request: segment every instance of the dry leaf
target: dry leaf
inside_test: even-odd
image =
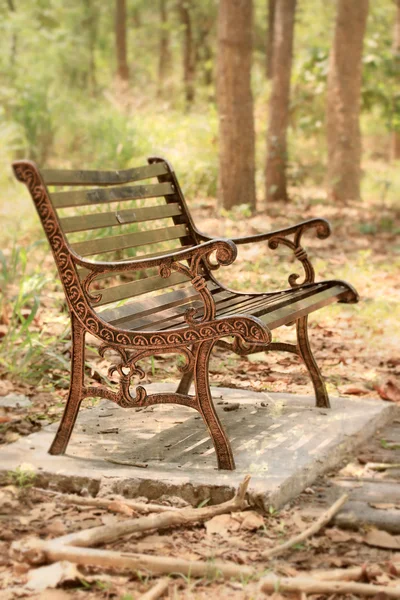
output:
[[[397,383],[397,382],[392,379],[389,379],[382,385],[373,386],[383,400],[400,403],[400,388]]]
[[[248,512],[240,513],[237,515],[241,517],[243,513],[243,518],[241,525],[241,530],[254,531],[264,526],[264,520],[262,516],[258,513],[254,511],[246,511]]]
[[[82,579],[83,575],[78,570],[74,564],[67,561],[61,561],[50,565],[31,570],[28,575],[28,580],[25,587],[33,591],[39,591],[44,590],[47,588],[54,588],[66,581],[73,581],[77,579]]]
[[[232,515],[228,514],[221,514],[223,515],[218,515],[209,520],[205,525],[206,529],[208,535],[217,534],[223,536],[227,536],[229,532],[234,531],[238,531],[241,524],[239,520],[235,519]]]
[[[129,516],[132,516],[135,512],[133,509],[126,504],[120,501],[116,500],[112,501],[108,504],[107,509],[111,511]]]
[[[326,530],[325,534],[332,542],[339,543],[349,542],[354,536],[346,532],[336,528],[334,528]]]
[[[56,536],[60,536],[65,535],[67,531],[66,527],[64,523],[61,519],[55,519],[55,520],[51,522],[45,527],[44,531],[48,534]]]
[[[369,393],[369,390],[359,387],[349,387],[343,391],[344,394],[351,395],[365,395]]]
[[[71,595],[67,592],[63,590],[59,589],[50,589],[42,591],[39,595],[40,596],[35,596],[35,600],[71,600]]]
[[[381,548],[385,548],[389,549],[400,550],[400,536],[394,536],[389,533],[385,531],[376,529],[372,529],[372,530],[368,532],[364,539],[364,542],[369,545]]]

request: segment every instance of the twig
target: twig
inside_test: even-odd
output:
[[[267,593],[276,591],[283,592],[301,592],[311,594],[352,594],[355,596],[374,596],[381,594],[388,598],[400,599],[400,586],[393,587],[361,583],[350,581],[323,581],[308,577],[281,578],[275,575],[270,575],[260,580],[260,591]]]
[[[120,502],[130,508],[138,512],[145,512],[143,513],[154,512],[159,513],[163,512],[180,510],[174,507],[165,506],[152,503],[142,503],[120,497],[107,498],[101,497],[83,497],[71,494],[64,494],[50,490],[38,488],[31,488],[34,490],[52,496],[56,496],[58,501],[64,504],[82,506],[89,506],[108,509],[113,502]]]
[[[366,566],[368,565],[359,566],[349,568],[326,570],[317,570],[310,573],[310,577],[323,581],[357,581],[364,577],[368,579],[374,578],[382,573],[382,568],[376,565]]]
[[[166,578],[165,579],[161,579],[152,587],[147,592],[140,596],[139,600],[156,600],[162,596],[168,589],[170,583],[170,579]]]
[[[293,546],[302,542],[316,533],[326,525],[340,509],[348,499],[348,495],[344,494],[314,523],[308,528],[299,534],[293,537],[281,545],[274,547],[262,553],[262,558],[267,559],[280,554],[293,547]]]
[[[400,463],[367,463],[366,466],[368,468],[375,471],[383,471],[393,469],[400,469]]]
[[[140,571],[157,575],[178,574],[200,578],[207,577],[214,578],[220,576],[227,579],[242,577],[247,578],[256,575],[254,568],[236,564],[232,562],[214,561],[193,561],[176,558],[135,553],[128,553],[105,550],[67,546],[52,542],[45,542],[36,540],[24,554],[24,559],[29,560],[30,556],[34,556],[37,561],[40,555],[41,560],[45,559],[50,562],[65,560],[76,564],[108,568],[128,569],[132,571]]]

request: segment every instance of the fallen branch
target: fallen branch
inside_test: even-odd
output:
[[[64,560],[80,565],[110,568],[127,569],[133,571],[140,571],[155,575],[179,574],[192,577],[208,578],[222,577],[227,579],[244,577],[248,578],[256,575],[254,568],[236,564],[232,562],[214,561],[193,561],[177,558],[96,549],[67,546],[59,544],[54,541],[46,542],[37,539],[28,547],[18,543],[13,544],[14,553],[22,550],[22,559],[31,562],[33,557],[36,562],[56,562]]]
[[[53,540],[51,544],[85,547],[91,547],[112,542],[125,535],[151,530],[156,530],[185,525],[209,519],[217,515],[242,510],[246,507],[246,502],[245,498],[250,478],[248,475],[241,484],[235,496],[226,502],[218,505],[201,508],[197,508],[188,507],[177,510],[171,510],[160,514],[152,515],[147,515],[139,518],[129,519],[110,525],[100,526],[66,535]]]
[[[387,598],[400,598],[400,586],[393,587],[361,583],[350,581],[346,581],[318,580],[311,577],[297,577],[289,578],[283,577],[281,578],[275,575],[270,575],[260,580],[260,590],[265,593],[276,592],[298,592],[308,594],[335,594],[361,596],[375,596],[382,593]]]
[[[382,568],[377,565],[365,565],[358,567],[359,566],[349,568],[313,571],[310,574],[311,577],[322,581],[358,581],[364,578],[368,580],[378,576],[382,573]]]
[[[157,582],[152,588],[142,595],[140,596],[139,600],[156,600],[162,596],[168,589],[170,581],[167,577],[166,579],[162,579]]]
[[[366,467],[372,470],[377,471],[383,471],[393,469],[400,469],[400,463],[367,463]]]
[[[348,495],[344,494],[314,523],[308,528],[299,534],[293,537],[286,542],[278,546],[272,548],[262,553],[262,558],[267,559],[280,554],[293,547],[293,546],[302,542],[316,533],[326,525],[340,509],[348,499]]]
[[[83,497],[72,494],[64,494],[50,490],[36,488],[31,488],[34,490],[52,496],[56,496],[58,501],[63,504],[82,506],[90,506],[100,508],[109,509],[110,505],[115,502],[119,502],[124,505],[138,512],[145,512],[143,513],[154,512],[159,513],[163,512],[180,510],[174,507],[165,506],[152,503],[142,503],[120,497],[118,498],[88,497]]]

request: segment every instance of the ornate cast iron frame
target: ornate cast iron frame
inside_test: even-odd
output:
[[[283,244],[290,248],[304,269],[304,280],[298,284],[299,275],[294,274],[289,277],[290,287],[314,283],[314,270],[301,243],[302,234],[308,229],[315,228],[318,237],[324,239],[330,235],[329,223],[322,219],[310,219],[292,227],[269,233],[229,240],[210,238],[197,230],[191,218],[174,172],[169,164],[168,180],[173,182],[186,216],[190,234],[195,243],[193,247],[156,258],[118,262],[87,261],[75,253],[67,242],[45,184],[36,165],[29,161],[17,161],[13,166],[16,177],[28,187],[50,244],[63,286],[71,317],[72,341],[70,389],[63,417],[49,452],[53,454],[62,454],[66,450],[82,400],[87,397],[104,397],[123,407],[139,407],[162,403],[176,403],[196,409],[202,416],[214,444],[219,469],[235,469],[231,447],[214,407],[210,391],[208,368],[210,356],[216,343],[241,355],[270,350],[287,351],[302,357],[310,376],[315,390],[317,407],[329,407],[329,401],[325,386],[309,345],[307,329],[307,316],[296,319],[297,344],[271,342],[271,332],[259,319],[249,316],[216,317],[216,309],[213,297],[206,285],[206,279],[215,280],[211,272],[222,266],[232,264],[236,257],[238,244],[267,240],[271,250]],[[186,274],[204,302],[202,316],[192,309],[187,311],[185,316],[186,326],[165,331],[134,331],[116,328],[105,321],[94,311],[92,305],[100,301],[101,295],[90,290],[91,284],[99,275],[146,269],[157,266],[161,277],[168,277],[173,270]],[[144,373],[137,364],[143,357],[165,353],[175,353],[184,356],[181,381],[175,393],[148,394],[142,386],[137,386],[134,395],[130,389],[132,376],[144,377]],[[99,352],[103,357],[108,350],[119,354],[120,363],[109,368],[109,375],[117,373],[119,377],[118,392],[103,385],[87,387],[84,382],[85,334],[90,333],[101,341]],[[77,267],[83,267],[89,271],[82,282],[79,277]],[[193,378],[195,387],[195,395],[188,394]],[[225,337],[233,337],[233,343],[225,342]],[[152,158],[150,163],[164,159]],[[216,262],[210,261],[214,252]],[[293,240],[287,238],[293,234]]]

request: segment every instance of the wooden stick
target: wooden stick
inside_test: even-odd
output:
[[[55,539],[52,543],[56,543],[62,545],[90,547],[106,543],[112,542],[122,536],[134,533],[141,532],[153,529],[157,530],[184,525],[206,520],[214,516],[231,512],[243,510],[246,506],[246,502],[245,498],[250,478],[248,475],[241,484],[235,496],[226,502],[218,505],[196,509],[189,507],[173,511],[167,511],[163,513],[154,515],[147,515],[139,518],[129,519],[110,525],[105,525],[66,535]]]
[[[367,463],[366,466],[368,468],[375,471],[383,471],[393,469],[400,469],[400,463]]]
[[[117,501],[136,511],[146,513],[153,512],[157,513],[180,510],[174,507],[165,506],[152,503],[142,503],[120,497],[104,498],[106,497],[83,497],[72,494],[64,494],[50,490],[46,490],[38,488],[31,488],[35,491],[38,491],[52,496],[56,496],[58,501],[64,504],[82,506],[89,506],[108,509],[110,504]]]
[[[316,533],[326,525],[340,509],[347,500],[349,495],[344,494],[314,523],[308,528],[299,534],[293,537],[281,545],[274,547],[262,553],[263,559],[268,559],[272,557],[281,554],[295,545],[302,542]]]
[[[382,593],[386,598],[400,598],[400,586],[394,587],[361,583],[350,581],[323,581],[308,577],[281,578],[275,575],[269,575],[261,580],[260,585],[260,590],[265,593],[276,592],[302,592],[308,594],[352,594],[355,596],[375,596]]]
[[[142,595],[140,596],[139,600],[156,600],[162,596],[168,589],[170,583],[170,579],[166,578],[159,580],[152,588]]]
[[[128,569],[134,571],[138,570],[157,575],[178,574],[194,577],[208,577],[212,578],[220,576],[227,579],[242,577],[250,577],[256,574],[254,568],[229,562],[215,561],[191,561],[178,558],[131,553],[125,553],[113,551],[60,545],[53,542],[42,542],[37,540],[36,549],[50,562],[56,562],[62,560],[66,560],[76,564],[108,568]],[[30,552],[35,549],[31,545]],[[28,554],[25,558],[30,559]]]

